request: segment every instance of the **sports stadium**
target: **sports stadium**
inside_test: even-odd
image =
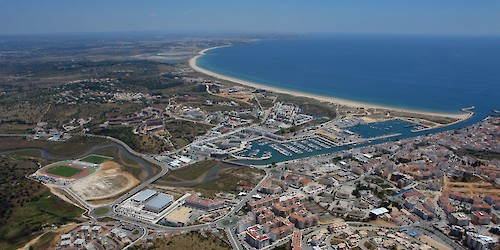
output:
[[[37,176],[44,176],[57,179],[63,179],[67,181],[80,179],[89,175],[95,172],[99,168],[100,164],[106,161],[112,160],[112,158],[104,156],[96,155],[92,154],[84,157],[80,159],[74,160],[61,161],[50,164],[44,167],[37,172]]]

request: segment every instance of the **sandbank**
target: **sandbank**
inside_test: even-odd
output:
[[[207,51],[225,47],[229,47],[227,46],[221,46],[213,47],[201,50],[198,54],[190,59],[189,62],[190,67],[196,71],[215,78],[255,88],[273,92],[287,94],[302,97],[310,98],[325,102],[327,102],[355,108],[372,108],[383,109],[402,112],[419,114],[433,116],[438,116],[452,118],[461,120],[465,120],[471,117],[474,113],[467,109],[461,110],[465,113],[459,114],[445,113],[425,111],[392,107],[369,103],[354,101],[333,97],[319,95],[281,88],[244,80],[219,74],[202,68],[197,65],[197,59],[204,55]]]

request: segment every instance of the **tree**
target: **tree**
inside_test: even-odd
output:
[[[360,195],[359,190],[358,189],[354,189],[352,193],[352,195],[356,196],[354,197],[359,197]]]

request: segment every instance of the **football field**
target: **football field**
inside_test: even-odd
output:
[[[114,158],[110,157],[93,154],[91,154],[81,159],[80,161],[92,163],[96,164],[100,164],[106,161],[112,160]]]
[[[83,169],[75,168],[67,166],[59,165],[61,166],[56,166],[47,170],[47,173],[59,176],[66,177],[70,177],[75,175],[83,171]]]

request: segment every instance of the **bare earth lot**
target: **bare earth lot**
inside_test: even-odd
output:
[[[100,169],[96,173],[73,184],[70,188],[82,198],[88,201],[96,201],[108,199],[114,197],[127,191],[141,182],[128,172],[123,171],[121,166],[115,162],[109,161],[103,163]]]
[[[444,183],[443,190],[447,190],[451,191],[468,193],[474,195],[480,195],[491,194],[500,195],[500,189],[492,184],[488,182],[481,181],[477,182],[457,182],[445,176],[444,179]]]

